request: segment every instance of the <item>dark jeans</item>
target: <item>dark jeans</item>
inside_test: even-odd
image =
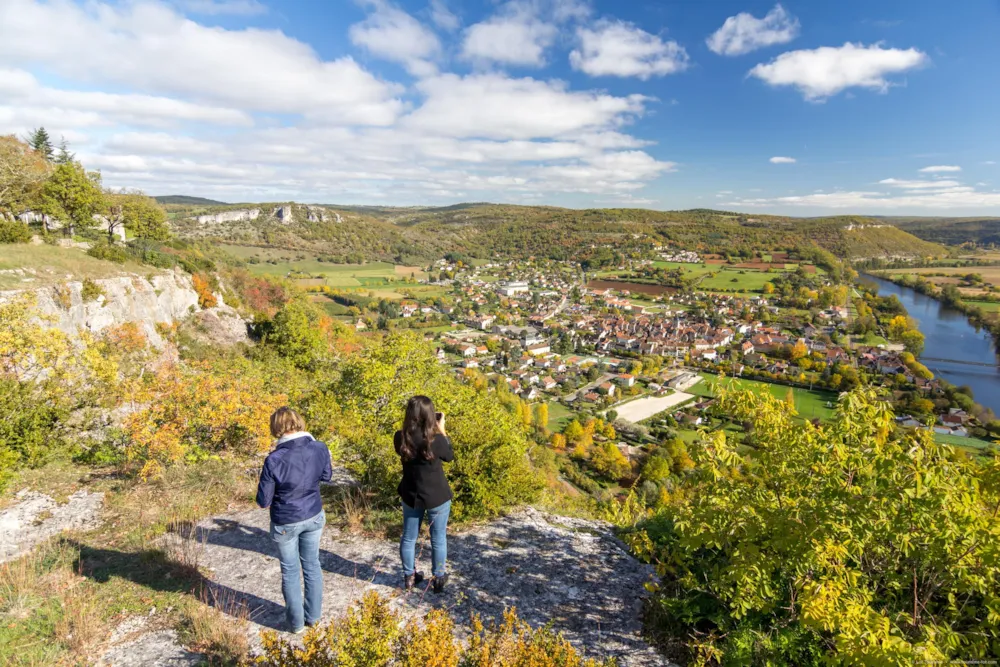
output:
[[[282,591],[286,607],[286,620],[291,631],[298,632],[306,623],[313,624],[319,621],[322,610],[323,578],[319,558],[319,544],[325,522],[325,515],[322,511],[315,516],[304,521],[283,525],[271,524],[270,535],[278,547],[282,579]],[[303,602],[302,580],[304,580],[305,598]]]
[[[402,502],[403,514],[403,532],[400,544],[400,553],[404,576],[412,575],[415,571],[415,548],[422,520],[426,512],[429,523],[431,541],[432,563],[432,576],[444,576],[446,568],[447,552],[446,530],[452,501],[448,501],[443,504],[432,509],[414,509]]]

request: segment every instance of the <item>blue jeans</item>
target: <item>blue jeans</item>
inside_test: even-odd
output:
[[[432,509],[414,509],[402,502],[403,514],[403,532],[400,544],[400,555],[402,563],[404,577],[415,573],[415,548],[422,520],[426,512],[429,524],[431,542],[432,564],[432,576],[443,576],[445,572],[447,553],[446,529],[452,501],[448,501],[443,504]]]
[[[293,632],[300,630],[306,623],[313,624],[320,620],[322,608],[323,578],[319,558],[319,544],[325,522],[325,514],[321,512],[310,519],[285,525],[271,524],[270,537],[278,545],[282,582],[282,591],[286,608],[286,621]],[[304,580],[305,596],[304,603],[301,580]]]

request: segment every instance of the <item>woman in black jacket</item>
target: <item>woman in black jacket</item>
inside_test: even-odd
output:
[[[423,580],[423,575],[415,570],[415,547],[422,520],[427,514],[431,539],[433,589],[437,594],[443,591],[448,579],[445,569],[447,556],[446,529],[451,505],[452,493],[444,473],[442,462],[454,460],[451,443],[446,433],[444,415],[436,412],[430,397],[418,395],[408,401],[402,430],[395,432],[394,446],[402,461],[403,475],[398,491],[402,501],[403,515],[403,532],[400,544],[400,554],[403,568],[404,586],[408,591]]]

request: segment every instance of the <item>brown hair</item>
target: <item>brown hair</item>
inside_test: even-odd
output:
[[[400,455],[405,460],[413,460],[419,458],[429,461],[435,459],[431,446],[437,430],[437,422],[435,410],[432,400],[426,396],[418,395],[410,398],[407,404],[401,436],[401,442]]]
[[[305,430],[305,423],[302,417],[296,412],[289,407],[285,406],[280,408],[273,413],[270,418],[270,431],[273,437],[279,438],[289,433]]]

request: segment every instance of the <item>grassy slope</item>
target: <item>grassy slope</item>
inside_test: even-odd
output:
[[[49,286],[61,283],[69,279],[78,280],[85,278],[98,279],[113,277],[128,272],[138,273],[144,275],[159,271],[150,267],[144,267],[131,263],[121,265],[89,256],[83,250],[76,248],[64,248],[46,245],[14,244],[0,245],[0,271],[15,269],[31,270],[27,276],[8,273],[0,273],[0,289],[26,289]]]

